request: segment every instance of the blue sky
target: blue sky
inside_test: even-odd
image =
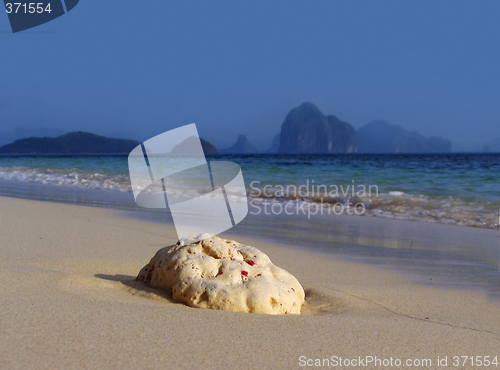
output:
[[[290,109],[306,101],[314,102],[325,114],[333,114],[357,127],[378,118],[427,135],[445,135],[459,145],[481,145],[500,134],[500,1],[438,1],[336,1],[330,0],[204,1],[100,1],[82,0],[71,12],[45,25],[16,34],[11,34],[6,13],[0,19],[0,133],[22,127],[51,127],[67,131],[84,130],[101,134],[144,139],[179,126],[195,122],[202,136],[220,147],[232,145],[239,133],[246,134],[261,150],[267,147]]]

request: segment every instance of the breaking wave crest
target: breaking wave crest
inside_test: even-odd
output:
[[[257,169],[252,168],[256,164],[243,166],[249,200],[254,205],[261,206],[277,203],[284,205],[294,203],[306,207],[330,207],[337,204],[363,205],[363,216],[441,223],[494,229],[499,227],[499,217],[500,201],[495,198],[488,198],[481,195],[473,197],[457,192],[444,196],[446,188],[443,184],[443,190],[435,193],[425,193],[413,188],[403,191],[394,188],[395,183],[383,184],[380,190],[365,188],[364,192],[339,191],[335,193],[328,192],[323,194],[316,191],[302,193],[288,189],[284,191],[282,187],[266,185],[252,186],[251,180],[263,176],[272,177],[263,170],[264,164]],[[34,183],[76,187],[124,192],[132,192],[127,166],[126,159],[95,159],[90,166],[88,161],[76,163],[77,159],[72,159],[70,165],[60,166],[61,161],[48,163],[50,159],[46,159],[38,165],[22,165],[0,166],[0,180],[8,180]],[[294,170],[281,179],[283,183],[298,182],[290,176],[294,171],[305,172],[303,164],[298,164]],[[197,195],[192,188],[179,188],[174,195],[193,196]],[[234,201],[246,201],[228,192],[227,196]],[[306,172],[311,173],[310,165]],[[449,179],[450,184],[455,179]],[[402,172],[398,169],[398,176]]]
[[[47,169],[43,170],[18,167],[14,167],[4,168],[0,167],[0,179],[6,180],[23,181],[44,184],[83,187],[93,189],[98,189],[113,190],[125,192],[131,192],[131,186],[128,174],[106,174],[76,170],[70,172],[62,170],[52,169]]]

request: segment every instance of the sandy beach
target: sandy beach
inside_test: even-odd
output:
[[[195,309],[175,302],[164,292],[150,288],[133,280],[139,271],[159,249],[176,240],[173,226],[122,217],[119,212],[109,209],[0,197],[0,260],[1,266],[0,369],[37,369],[44,368],[67,369],[156,369],[274,369],[329,368],[317,366],[317,359],[330,361],[330,368],[399,368],[371,363],[334,365],[333,358],[387,360],[418,363],[424,360],[432,361],[412,368],[475,368],[468,363],[453,366],[455,356],[500,356],[500,304],[481,292],[418,285],[406,275],[364,264],[342,261],[306,250],[239,237],[238,241],[252,245],[267,253],[275,264],[291,272],[302,284],[307,294],[302,315],[276,316]],[[447,355],[447,366],[438,366],[438,358],[444,360]]]

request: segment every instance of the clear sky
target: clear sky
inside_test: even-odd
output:
[[[22,127],[58,128],[66,131],[83,130],[108,135],[145,139],[173,128],[195,122],[202,136],[221,148],[232,145],[239,133],[245,134],[261,149],[265,149],[280,127],[289,110],[305,101],[312,101],[326,114],[333,114],[357,127],[376,119],[383,119],[426,135],[442,135],[459,145],[480,145],[500,135],[500,2],[491,0],[477,1],[434,1],[236,0],[188,0],[184,1],[150,0],[80,1],[79,5],[66,15],[39,27],[12,35],[6,13],[0,16],[0,133]]]

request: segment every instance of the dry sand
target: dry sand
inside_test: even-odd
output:
[[[0,198],[0,302],[0,368],[111,369],[284,369],[305,368],[298,359],[327,359],[337,355],[348,359],[375,355],[380,359],[431,359],[433,364],[425,368],[438,368],[437,357],[448,356],[448,368],[452,368],[452,356],[500,356],[500,304],[492,301],[481,293],[416,285],[406,276],[364,265],[344,262],[309,252],[242,238],[237,240],[257,247],[269,255],[274,263],[295,275],[307,291],[306,303],[301,316],[276,316],[195,309],[172,301],[168,295],[134,281],[135,276],[157,250],[175,240],[175,230],[170,226],[121,217],[115,210],[5,198]],[[392,368],[385,366],[365,366],[351,368]]]

